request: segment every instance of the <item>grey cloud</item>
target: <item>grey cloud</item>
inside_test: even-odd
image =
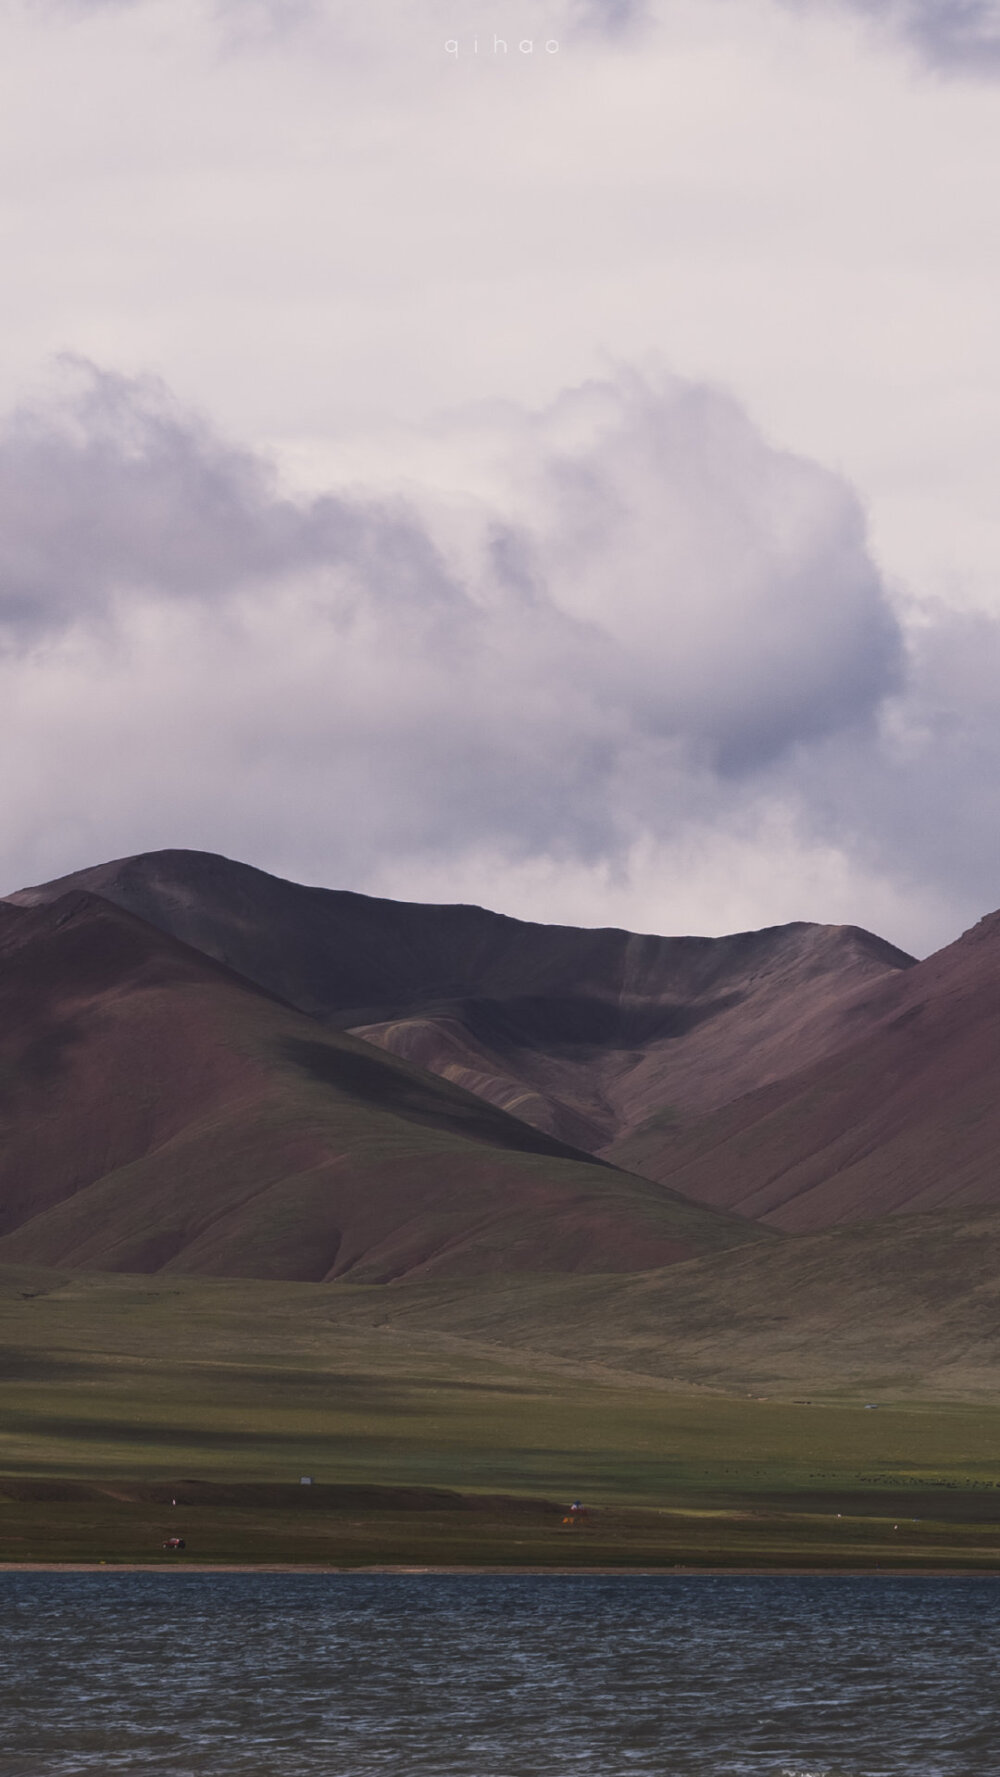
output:
[[[645,21],[651,16],[651,0],[577,0],[573,10],[576,23],[585,30],[595,29],[612,36],[618,36]]]
[[[909,4],[894,7],[867,0],[867,4],[878,13],[887,13],[922,48],[940,61],[957,63],[973,69],[978,66],[995,68],[1000,60],[1000,15],[994,0],[909,0]]]
[[[987,615],[936,609],[923,615],[910,632],[905,690],[888,705],[876,744],[861,744],[857,736],[837,735],[796,763],[790,774],[784,761],[779,771],[814,831],[836,835],[858,861],[912,885],[930,885],[957,907],[954,933],[1000,903],[1000,721],[995,690],[1000,678],[1000,621]]]
[[[622,858],[637,838],[744,809],[772,773],[819,737],[863,731],[898,680],[899,640],[850,489],[818,467],[769,447],[734,403],[711,389],[624,372],[568,393],[542,414],[498,407],[486,423],[495,457],[495,496],[456,503],[413,494],[409,504],[334,494],[296,502],[280,495],[265,464],[179,411],[161,388],[89,371],[62,405],[21,411],[7,427],[0,452],[0,495],[5,513],[0,593],[22,654],[3,665],[6,758],[20,752],[26,771],[0,793],[4,829],[79,819],[94,783],[119,811],[87,848],[96,855],[171,840],[240,848],[233,824],[273,839],[296,822],[323,831],[352,878],[398,852],[447,856],[490,845],[523,856]],[[460,427],[452,441],[458,476],[465,446]],[[59,683],[57,720],[47,686]]]
[[[863,513],[850,488],[817,465],[767,446],[738,405],[719,391],[666,378],[656,383],[623,370],[615,380],[569,392],[535,423],[519,450],[536,449],[536,549],[549,592],[559,606],[614,639],[620,692],[637,730],[690,739],[723,773],[741,775],[805,739],[864,720],[896,683],[901,659],[899,630],[867,548]]]
[[[391,582],[398,598],[415,571],[419,573],[421,596],[447,594],[446,583],[423,532],[399,512],[327,496],[299,506],[276,493],[273,474],[261,459],[222,440],[195,417],[181,411],[158,382],[121,377],[80,361],[67,361],[62,398],[17,409],[0,432],[0,634],[21,641],[111,611],[118,600],[143,596],[204,599],[247,588],[283,574],[323,567],[365,572],[368,590]]]
[[[785,0],[794,7],[839,6],[861,14],[901,36],[929,63],[943,71],[988,77],[1000,73],[1000,9],[995,0]]]

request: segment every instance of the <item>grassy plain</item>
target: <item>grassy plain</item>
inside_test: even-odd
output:
[[[655,1373],[645,1333],[631,1346],[611,1307],[636,1280],[583,1279],[513,1284],[374,1288],[15,1270],[0,1271],[0,1560],[164,1560],[162,1540],[176,1530],[192,1560],[440,1565],[1000,1566],[1000,1403],[923,1396],[912,1379],[894,1393],[883,1376],[876,1406],[845,1382],[812,1397],[760,1398],[719,1361],[713,1382]],[[592,1291],[604,1299],[605,1363],[586,1350],[571,1356],[565,1292],[576,1288],[593,1325]],[[586,1526],[565,1526],[563,1507],[579,1496],[594,1509]],[[659,1367],[683,1360],[666,1350]]]

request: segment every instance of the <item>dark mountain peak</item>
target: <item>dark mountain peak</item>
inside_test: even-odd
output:
[[[169,1269],[232,1276],[390,1278],[488,1270],[630,1269],[689,1256],[711,1244],[756,1236],[750,1226],[718,1217],[588,1156],[446,1081],[306,1017],[198,950],[91,892],[63,885],[50,902],[2,908],[0,935],[0,1259],[142,1272]]]
[[[916,965],[917,959],[885,939],[863,928],[850,924],[820,926],[814,928],[831,950],[843,950],[899,970],[905,970]]]
[[[521,921],[474,906],[396,902],[346,891],[302,886],[216,854],[176,849],[136,855],[87,869],[8,897],[14,905],[38,905],[76,888],[97,893],[216,957],[308,1009],[344,1022],[356,1014],[398,1012],[466,997],[515,998],[552,993],[631,1004],[712,994],[719,980],[792,967],[842,968],[845,957],[872,959],[889,969],[910,966],[912,959],[877,937],[854,928],[825,926],[801,921],[722,937],[641,935],[615,928],[578,928]]]
[[[710,1107],[787,1073],[845,1040],[844,1020],[859,1017],[856,1001],[913,964],[903,952],[859,928],[796,922],[720,937],[670,936],[532,923],[471,906],[396,902],[340,890],[305,887],[213,853],[173,849],[121,858],[11,896],[16,906],[39,906],[74,890],[96,893],[326,1024],[357,1031],[372,1042],[453,1081],[554,1136],[595,1152],[664,1106],[685,1112]]]
[[[235,991],[273,1000],[278,997],[163,929],[101,895],[86,888],[72,888],[50,899],[21,904],[3,903],[4,922],[0,924],[0,955],[8,960],[8,987],[20,952],[31,983],[40,990],[46,986],[64,999],[98,981],[103,990],[115,982],[161,979],[225,980]]]

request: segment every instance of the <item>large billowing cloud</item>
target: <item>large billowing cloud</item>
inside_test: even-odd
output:
[[[265,463],[177,407],[163,388],[75,365],[59,398],[16,411],[0,438],[0,616],[7,648],[0,669],[4,757],[17,763],[0,788],[8,887],[116,853],[170,843],[206,846],[325,880],[405,894],[415,882],[447,896],[448,881],[496,901],[498,860],[521,872],[566,865],[627,875],[641,854],[658,870],[700,851],[735,858],[784,844],[788,857],[856,855],[873,878],[925,883],[932,868],[917,833],[930,801],[947,811],[948,845],[977,880],[985,868],[974,779],[965,798],[948,789],[997,737],[985,696],[974,695],[994,633],[922,632],[904,684],[904,641],[865,541],[862,513],[849,487],[817,465],[771,447],[730,397],[703,385],[623,370],[565,393],[541,412],[500,403],[439,427],[437,489],[413,483],[402,498],[347,490],[293,499]]]
[[[522,528],[497,532],[496,568],[597,636],[606,663],[605,696],[621,701],[635,733],[682,738],[717,768],[740,775],[807,738],[842,729],[868,717],[895,681],[900,637],[867,548],[861,509],[846,485],[814,464],[768,447],[737,404],[711,388],[625,373],[566,393],[541,415],[491,415],[519,467],[513,501],[526,515]]]
[[[163,622],[183,605],[229,627],[238,651],[282,608],[289,635],[302,624],[338,686],[329,726],[341,746],[341,712],[363,684],[365,705],[408,751],[456,752],[452,777],[478,756],[474,776],[494,779],[494,815],[517,838],[552,769],[580,781],[560,820],[569,833],[615,827],[615,806],[602,800],[633,754],[647,774],[661,753],[723,776],[743,776],[806,740],[864,723],[896,683],[900,635],[865,544],[862,512],[847,486],[816,465],[769,447],[735,403],[708,387],[628,372],[568,392],[540,414],[501,404],[442,438],[456,461],[469,449],[482,461],[493,494],[395,500],[333,493],[297,502],[279,493],[265,465],[176,409],[163,389],[77,367],[74,390],[60,405],[17,411],[0,440],[0,618],[11,645],[23,647],[55,631],[127,628],[149,609]],[[282,728],[262,696],[262,721],[280,747]],[[529,733],[538,769],[517,784]],[[461,799],[480,803],[470,782]]]

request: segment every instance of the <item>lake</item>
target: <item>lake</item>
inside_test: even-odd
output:
[[[1000,1581],[992,1578],[122,1573],[6,1573],[0,1575],[0,1777],[111,1777],[120,1773],[201,1777],[674,1777],[996,1777],[1000,1769]]]

